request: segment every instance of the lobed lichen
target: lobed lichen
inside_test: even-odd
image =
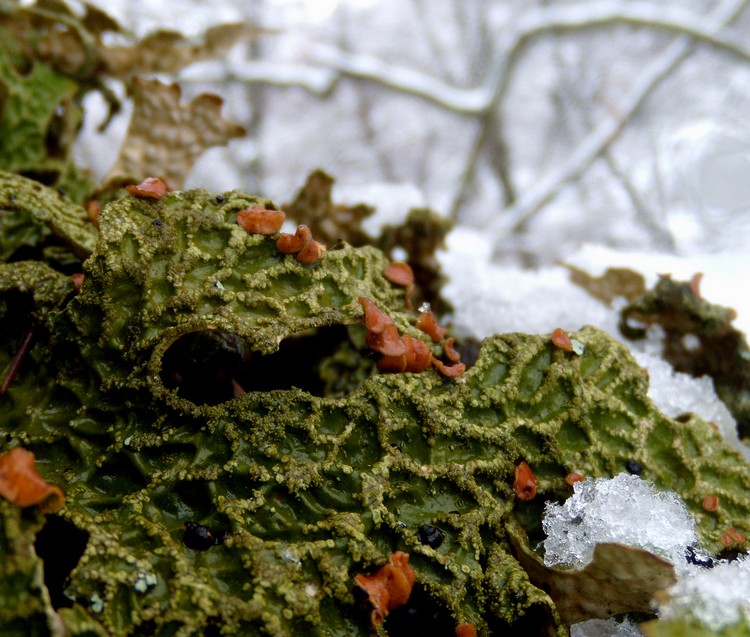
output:
[[[1,401],[0,452],[21,445],[33,451],[45,479],[64,488],[67,500],[58,517],[87,538],[55,608],[39,593],[49,633],[59,621],[71,635],[330,635],[399,634],[397,613],[376,628],[355,594],[355,575],[376,572],[396,550],[408,553],[419,594],[448,618],[436,633],[452,635],[459,624],[473,624],[484,637],[509,631],[566,635],[565,621],[528,564],[530,547],[540,541],[543,504],[572,493],[565,477],[576,471],[588,477],[613,476],[636,460],[645,479],[681,495],[696,518],[704,547],[720,553],[727,528],[750,534],[750,469],[708,423],[694,417],[675,421],[658,412],[646,396],[648,378],[621,344],[591,326],[569,336],[585,347],[580,355],[558,348],[548,336],[505,334],[484,340],[476,364],[455,380],[429,368],[421,373],[378,374],[366,342],[359,296],[367,296],[391,317],[400,332],[422,340],[439,356],[441,347],[415,326],[418,314],[404,310],[404,291],[382,277],[389,263],[380,251],[341,244],[310,266],[277,251],[274,235],[249,234],[237,222],[237,213],[256,205],[273,210],[273,202],[233,191],[216,196],[199,190],[168,193],[160,199],[120,198],[103,209],[94,251],[81,267],[86,279],[76,295],[70,278],[41,263],[0,265],[0,324],[15,325],[32,316],[34,339],[28,358]],[[536,479],[536,496],[523,501],[514,491],[515,472],[525,462]],[[13,330],[0,330],[0,366],[6,367],[18,343]],[[419,540],[424,525],[440,529],[443,539],[436,547]],[[69,217],[52,214],[50,222],[58,235],[71,237]],[[198,526],[214,540],[203,547],[188,536]],[[702,506],[706,495],[719,495],[721,505],[713,512]],[[0,502],[6,527],[19,511]],[[11,620],[28,627],[33,618],[19,612]],[[5,548],[0,561],[7,568],[15,557]],[[23,586],[15,586],[8,599],[21,599]]]

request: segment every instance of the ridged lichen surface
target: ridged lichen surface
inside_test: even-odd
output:
[[[71,635],[318,635],[352,637],[394,631],[395,616],[376,629],[354,591],[354,575],[375,571],[396,550],[408,552],[419,589],[447,614],[449,632],[460,623],[475,623],[479,635],[567,633],[549,596],[534,584],[514,556],[510,534],[521,530],[529,547],[539,542],[544,501],[565,499],[572,491],[564,479],[574,469],[590,477],[615,476],[633,459],[643,467],[642,477],[681,495],[697,519],[699,536],[707,549],[719,553],[727,527],[750,535],[750,469],[707,422],[694,417],[673,420],[658,412],[646,396],[648,378],[623,345],[591,326],[571,335],[585,346],[582,355],[557,349],[546,335],[506,334],[484,340],[476,364],[456,380],[430,369],[419,374],[377,374],[365,344],[360,295],[368,297],[391,316],[401,332],[428,339],[413,327],[417,314],[404,310],[403,292],[382,278],[388,260],[377,249],[333,246],[319,262],[306,266],[276,250],[274,237],[248,234],[235,223],[238,210],[273,203],[233,192],[218,196],[187,190],[153,201],[128,196],[109,205],[100,216],[98,243],[83,267],[86,279],[77,295],[62,274],[46,297],[40,293],[43,276],[19,277],[14,263],[0,267],[0,325],[11,325],[41,297],[50,309],[33,314],[34,341],[27,361],[1,401],[0,451],[21,445],[35,452],[40,473],[66,491],[66,506],[56,515],[88,536],[83,552],[64,585],[65,606],[54,615]],[[535,499],[520,502],[513,490],[514,469],[524,460],[540,481]],[[216,542],[199,551],[186,535],[191,524],[209,528]],[[0,367],[8,366],[19,336],[3,329],[0,333]],[[425,524],[440,528],[446,536],[436,548],[421,543],[416,532]],[[705,495],[718,495],[722,505],[713,513],[701,506]],[[20,515],[5,503],[0,508],[6,528]],[[8,569],[15,558],[6,547],[0,561]],[[25,568],[33,576],[33,555]]]

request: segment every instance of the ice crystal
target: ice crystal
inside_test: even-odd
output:
[[[590,562],[596,543],[615,542],[643,548],[669,560],[679,569],[685,565],[685,549],[697,542],[695,523],[682,500],[675,494],[668,492],[656,492],[649,483],[635,475],[622,473],[611,479],[588,480],[574,484],[574,495],[563,504],[547,503],[543,525],[547,538],[544,542],[546,566],[566,565],[582,566]]]

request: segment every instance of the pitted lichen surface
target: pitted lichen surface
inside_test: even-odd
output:
[[[0,255],[3,261],[16,260],[15,255],[20,248],[38,247],[50,234],[56,235],[68,245],[74,256],[84,258],[91,253],[96,242],[97,233],[82,207],[66,199],[61,193],[44,187],[33,180],[0,170],[0,231]]]
[[[170,193],[160,200],[120,199],[102,211],[97,246],[83,267],[86,278],[79,294],[58,309],[38,313],[40,325],[30,359],[1,401],[0,452],[20,444],[34,451],[44,478],[66,490],[66,506],[58,515],[90,536],[64,590],[72,606],[58,613],[72,635],[321,635],[346,637],[373,634],[369,612],[354,600],[353,575],[375,571],[396,550],[408,552],[420,587],[458,623],[474,623],[482,636],[515,632],[567,634],[551,599],[534,584],[514,556],[508,529],[521,529],[532,547],[540,539],[543,502],[571,494],[564,476],[575,469],[590,477],[615,475],[634,459],[644,467],[642,477],[681,495],[697,518],[699,536],[710,551],[719,552],[726,527],[750,535],[750,469],[709,424],[694,417],[682,423],[660,414],[646,397],[648,379],[624,346],[592,327],[570,335],[586,346],[581,356],[555,348],[548,336],[509,334],[485,339],[477,363],[456,381],[429,370],[419,374],[375,374],[364,339],[359,296],[367,296],[391,315],[401,332],[424,337],[413,325],[417,315],[403,310],[403,291],[388,284],[381,273],[389,261],[375,249],[341,246],[310,267],[276,251],[274,237],[248,234],[236,224],[236,212],[256,203],[271,207],[271,202],[234,192],[216,196],[200,191]],[[200,402],[187,390],[181,368],[167,365],[170,353],[193,334],[242,352],[234,375],[224,380],[237,391],[225,400]],[[317,395],[295,386],[257,390],[273,365],[316,375],[334,360],[355,371],[344,392]],[[513,490],[514,468],[523,459],[540,481],[534,500],[518,501]],[[201,524],[222,540],[202,552],[186,546],[184,524]],[[0,298],[33,294],[11,271],[0,269]],[[446,536],[436,549],[418,542],[417,529],[425,523],[440,528]],[[0,365],[7,366],[16,341],[0,332]],[[721,507],[710,514],[701,505],[706,494],[720,495]],[[325,338],[337,346],[315,359],[315,342]],[[0,321],[14,317],[15,305],[0,304]],[[306,345],[285,356],[283,347],[301,342]],[[207,363],[204,382],[214,371]]]

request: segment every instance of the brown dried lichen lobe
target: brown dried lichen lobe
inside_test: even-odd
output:
[[[104,180],[105,184],[115,184],[141,177],[145,174],[161,174],[172,188],[181,188],[195,162],[208,148],[227,144],[230,140],[245,135],[245,129],[240,125],[228,122],[221,115],[223,100],[214,94],[200,94],[187,104],[181,104],[181,88],[176,84],[165,84],[157,80],[148,80],[136,77],[132,82],[133,111],[125,141],[115,162]]]
[[[322,242],[332,245],[340,241],[344,241],[353,246],[371,245],[372,240],[362,229],[362,221],[374,212],[374,208],[363,204],[351,206],[332,203],[332,194],[334,179],[322,170],[315,170],[308,176],[304,185],[297,194],[293,202],[283,207],[286,213],[294,220],[305,222]]]
[[[61,489],[55,485],[47,483],[37,472],[34,453],[20,447],[15,447],[0,456],[0,496],[22,508],[37,506],[43,513],[52,513],[58,511],[63,505],[65,497]]]
[[[646,332],[640,325],[660,324],[665,333],[663,356],[676,370],[696,376],[711,376],[717,395],[726,404],[736,421],[740,438],[750,438],[750,348],[744,335],[730,324],[737,315],[733,309],[711,304],[700,296],[700,275],[696,275],[689,281],[673,281],[669,275],[662,275],[655,286],[622,309],[620,317],[620,331],[628,338],[643,338]]]

